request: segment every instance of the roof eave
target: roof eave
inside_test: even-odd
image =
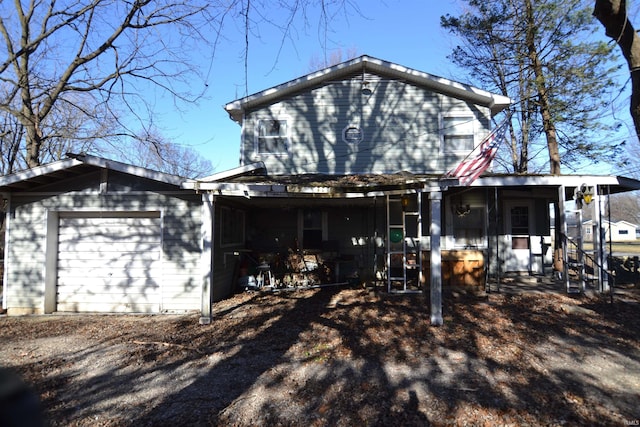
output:
[[[437,92],[454,96],[490,108],[493,116],[511,105],[511,99],[505,96],[494,94],[484,90],[389,62],[370,57],[365,55],[299,78],[231,102],[225,105],[225,109],[234,121],[241,123],[244,111],[276,100],[295,92],[319,85],[326,81],[346,76],[359,71],[365,72],[369,71],[406,81]]]
[[[172,185],[181,186],[186,179],[178,176],[157,171],[112,160],[85,154],[78,154],[68,153],[67,156],[80,161],[83,163],[97,167],[109,169],[128,174]]]
[[[0,177],[0,187],[3,187],[15,184],[19,182],[35,178],[83,164],[83,162],[69,158],[33,168]]]

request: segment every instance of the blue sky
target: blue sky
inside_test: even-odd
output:
[[[453,43],[439,25],[440,16],[449,13],[456,14],[455,1],[415,0],[360,0],[362,17],[352,11],[346,18],[343,14],[333,21],[327,35],[327,53],[340,48],[345,52],[356,49],[358,55],[364,54],[444,77],[455,78],[446,58]],[[229,28],[226,34],[230,39],[219,46],[214,57],[205,99],[196,105],[184,107],[182,112],[176,112],[172,103],[167,103],[167,110],[158,116],[158,123],[165,136],[178,143],[191,146],[212,162],[216,171],[226,170],[238,166],[239,152],[240,126],[230,120],[222,106],[245,95],[245,75],[243,54],[244,44],[244,35]],[[311,59],[323,56],[323,41],[315,25],[315,16],[309,18],[311,26],[306,30],[297,25],[298,30],[293,39],[287,40],[278,57],[282,33],[265,25],[261,27],[261,39],[251,38],[249,46],[248,87],[249,95],[309,73]],[[208,68],[210,62],[204,61],[201,67]]]
[[[344,52],[355,50],[358,55],[368,55],[422,71],[459,81],[467,81],[466,71],[458,69],[447,61],[447,56],[455,45],[455,39],[440,27],[440,16],[447,14],[458,15],[460,2],[453,0],[359,0],[360,15],[352,10],[333,19],[326,35],[317,28],[317,14],[309,14],[309,26],[305,29],[298,20],[291,38],[281,47],[282,32],[265,24],[259,27],[260,37],[253,36],[249,42],[248,68],[246,82],[243,52],[245,47],[243,29],[230,25],[224,34],[226,38],[217,49],[212,63],[208,60],[209,54],[195,54],[204,60],[201,66],[205,70],[211,66],[206,97],[196,105],[189,105],[178,112],[169,101],[165,110],[159,112],[157,124],[165,137],[177,143],[191,146],[212,162],[215,172],[235,168],[239,163],[240,126],[229,118],[223,107],[227,103],[243,96],[263,90],[309,73],[311,60],[338,49]],[[621,118],[631,126],[631,120],[624,105]],[[283,12],[273,9],[274,20],[283,19]],[[599,173],[609,173],[607,164],[596,167]],[[622,95],[618,101],[623,104],[627,102],[628,96]],[[629,77],[622,69],[621,84]],[[597,173],[592,165],[587,173]]]

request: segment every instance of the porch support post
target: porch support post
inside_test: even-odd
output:
[[[0,194],[0,204],[5,198],[5,227],[4,240],[2,243],[4,246],[4,258],[3,281],[3,288],[2,309],[6,311],[8,306],[7,302],[9,293],[7,287],[11,286],[8,279],[8,275],[12,261],[10,258],[9,238],[12,226],[11,213],[13,209],[11,198],[11,194]]]
[[[593,229],[592,231],[594,251],[594,257],[596,261],[596,265],[594,267],[594,273],[598,280],[598,292],[605,293],[609,291],[609,287],[607,271],[607,259],[608,257],[605,250],[606,244],[606,230],[603,225],[602,216],[602,206],[603,198],[600,197],[598,185],[594,185],[593,204],[592,202],[593,210],[592,216],[593,220]]]
[[[211,323],[213,315],[212,311],[213,297],[213,241],[215,214],[215,197],[211,194],[205,192],[202,196],[202,213],[201,236],[201,251],[202,290],[201,305],[201,315],[199,323],[204,325]]]
[[[558,254],[558,248],[560,249],[562,268],[562,278],[564,282],[565,288],[568,292],[570,286],[568,272],[568,267],[567,263],[568,259],[567,254],[567,240],[568,231],[566,218],[565,195],[565,186],[561,184],[558,188],[558,220],[556,221],[556,228],[559,224],[560,230],[555,229],[555,234],[554,239],[560,239],[560,246],[556,240],[554,251],[554,261],[557,267],[559,262],[555,258]]]
[[[431,315],[430,321],[432,325],[443,325],[442,308],[442,287],[441,264],[441,213],[442,193],[440,189],[432,189],[429,194],[430,208],[430,276],[430,293]]]

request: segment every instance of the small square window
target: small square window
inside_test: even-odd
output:
[[[256,138],[256,149],[259,154],[288,154],[289,138],[288,121],[285,119],[258,119]]]

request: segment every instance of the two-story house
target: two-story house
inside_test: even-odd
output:
[[[432,300],[438,302],[441,284],[483,286],[488,275],[511,271],[543,274],[551,271],[554,256],[549,215],[554,206],[564,213],[564,199],[570,199],[575,188],[585,183],[612,192],[635,188],[638,182],[611,177],[526,175],[518,176],[488,173],[468,186],[444,176],[469,155],[491,130],[492,118],[507,108],[511,101],[506,97],[367,56],[362,56],[226,104],[225,109],[241,129],[240,168],[186,185],[209,193],[224,206],[220,232],[224,236],[225,217],[244,219],[243,238],[227,250],[247,251],[252,261],[243,265],[243,272],[269,268],[275,286],[313,282],[343,283],[355,279],[369,283],[376,282],[390,292],[411,292],[430,288]],[[439,322],[438,306],[433,306],[434,322]],[[326,274],[313,276],[319,270]]]
[[[509,98],[367,56],[362,56],[228,103],[224,109],[239,126],[241,142],[239,167],[197,180],[188,180],[84,154],[0,179],[0,190],[8,204],[3,308],[14,314],[77,311],[165,312],[200,309],[204,323],[211,318],[212,302],[240,289],[367,283],[389,292],[430,292],[432,323],[441,324],[441,286],[484,286],[487,276],[511,271],[538,274],[549,273],[554,260],[549,212],[556,208],[564,225],[564,201],[572,198],[575,189],[585,183],[594,187],[595,195],[640,188],[640,182],[616,176],[505,175],[486,172],[468,186],[445,174],[463,161],[491,130],[492,119],[510,105]]]

